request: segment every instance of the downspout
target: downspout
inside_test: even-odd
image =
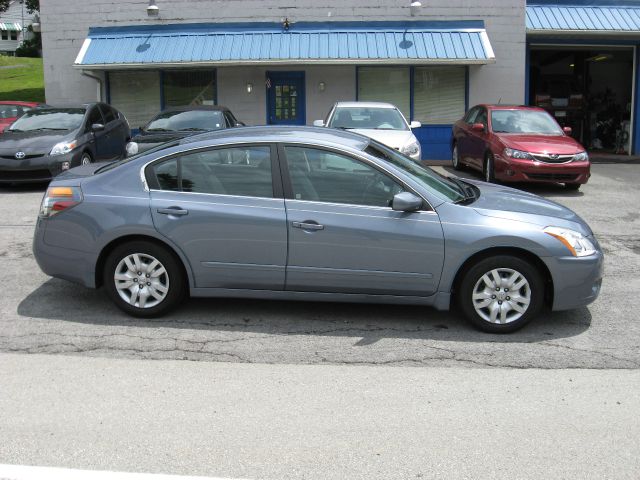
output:
[[[102,97],[103,85],[104,80],[100,77],[88,72],[89,71],[83,70],[81,72],[82,75],[93,79],[97,81],[97,101],[100,102],[102,101]]]

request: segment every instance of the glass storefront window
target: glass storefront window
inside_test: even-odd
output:
[[[216,105],[216,98],[215,71],[209,70],[183,70],[179,71],[163,71],[163,83],[164,103],[165,107],[192,105]]]
[[[358,70],[358,101],[374,101],[390,103],[398,107],[408,120],[410,116],[410,67],[360,67]]]
[[[437,67],[415,67],[414,72],[414,114],[413,119],[427,125],[444,125],[453,124],[465,114],[465,67]]]
[[[160,111],[160,76],[158,71],[122,71],[108,73],[110,103],[127,117],[131,128],[135,129],[146,124],[150,119]]]

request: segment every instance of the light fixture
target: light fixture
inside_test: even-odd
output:
[[[148,17],[157,17],[159,14],[159,8],[156,4],[156,0],[149,0],[149,3],[146,9]]]
[[[326,86],[325,82],[321,81],[318,84],[318,90],[321,92],[325,91]]]
[[[575,64],[570,64],[569,67],[574,68],[575,66]]]
[[[253,89],[253,84],[251,83],[247,83],[246,85],[246,89],[247,93],[251,94]]]
[[[37,33],[41,32],[41,27],[40,18],[38,14],[36,14],[35,16],[34,14],[33,20],[31,25],[33,32],[35,32]]]
[[[415,16],[419,14],[422,4],[420,1],[412,1],[410,5],[410,12],[411,16]]]

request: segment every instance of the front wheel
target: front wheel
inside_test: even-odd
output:
[[[495,183],[495,168],[493,156],[490,152],[486,156],[484,164],[484,178],[487,183]]]
[[[178,260],[166,249],[153,243],[145,241],[128,242],[117,247],[108,256],[105,263],[103,282],[107,293],[113,302],[122,310],[131,315],[139,317],[153,317],[163,315],[176,306],[183,298],[186,284],[183,272]]]
[[[457,146],[457,144],[454,144],[452,151],[452,163],[455,170],[461,170],[462,166],[461,166],[459,158],[459,154]]]
[[[86,152],[82,154],[82,155],[80,163],[82,165],[89,165],[91,162],[92,164],[92,157]]]
[[[518,257],[509,255],[499,255],[482,260],[473,265],[463,278],[457,295],[459,304],[466,317],[478,328],[488,333],[508,333],[520,329],[539,314],[544,304],[544,281],[537,268],[530,263]]]
[[[576,183],[566,183],[565,186],[566,189],[573,191],[577,191],[580,189],[581,185],[582,184]]]

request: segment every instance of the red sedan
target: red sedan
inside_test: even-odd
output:
[[[453,166],[457,169],[467,165],[482,172],[487,182],[501,181],[510,182],[543,182],[564,183],[567,188],[575,190],[587,182],[590,175],[590,163],[586,149],[570,136],[571,129],[567,127],[563,129],[550,114],[541,108],[521,106],[491,105],[478,105],[469,110],[466,115],[453,126],[452,158]]]
[[[12,101],[0,101],[0,133],[18,118],[28,111],[43,104],[36,102]]]

